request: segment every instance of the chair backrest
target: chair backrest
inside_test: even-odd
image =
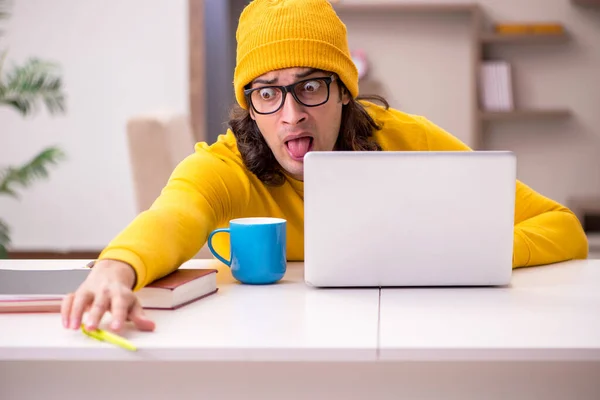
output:
[[[177,164],[194,151],[195,140],[192,133],[189,117],[182,115],[152,115],[148,116],[136,116],[127,121],[127,138],[136,203],[138,213],[148,209],[158,196],[165,185],[170,175]]]

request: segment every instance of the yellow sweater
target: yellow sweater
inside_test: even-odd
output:
[[[302,261],[304,254],[303,225],[303,182],[290,178],[280,187],[267,187],[244,167],[233,133],[229,130],[212,145],[198,142],[194,152],[177,166],[161,194],[151,207],[139,215],[109,243],[100,255],[99,259],[117,259],[131,264],[137,273],[135,291],[170,272],[195,255],[205,243],[209,233],[219,227],[226,227],[230,219],[251,216],[272,216],[287,219],[287,258],[291,261]],[[586,236],[579,221],[570,210],[517,181],[516,196],[513,267],[531,266],[587,257],[588,247]],[[423,117],[411,115],[392,109],[387,110],[375,104],[365,103],[368,111],[378,123],[383,124],[383,130],[376,133],[376,139],[384,150],[425,151],[470,150],[464,143]],[[229,258],[229,235],[221,234],[214,237],[214,246],[224,257]]]

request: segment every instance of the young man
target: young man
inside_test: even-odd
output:
[[[362,151],[407,150],[411,151],[470,150],[467,146],[425,118],[406,114],[383,105],[357,99],[358,91],[357,71],[350,57],[345,27],[327,0],[255,0],[246,7],[240,18],[237,34],[237,64],[234,75],[235,95],[239,106],[232,110],[229,130],[214,144],[198,143],[194,152],[177,166],[161,194],[149,210],[142,213],[105,248],[88,278],[76,292],[65,299],[62,312],[64,326],[75,330],[80,326],[83,313],[89,310],[88,327],[93,330],[106,310],[112,313],[111,329],[119,330],[128,318],[141,330],[154,330],[154,323],[145,317],[133,291],[178,268],[181,263],[193,257],[205,243],[209,232],[219,227],[227,226],[230,219],[247,216],[271,216],[285,218],[288,222],[287,260],[303,260],[303,157],[309,151],[343,150]],[[579,221],[567,208],[537,193],[522,183],[517,181],[513,267],[539,265],[588,256],[587,240]],[[226,234],[214,243],[221,254],[229,254]]]

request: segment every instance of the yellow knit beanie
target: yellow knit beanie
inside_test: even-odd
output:
[[[243,11],[240,18],[236,35],[237,43],[237,63],[234,75],[234,87],[236,99],[240,106],[247,109],[246,100],[243,93],[244,87],[257,77],[273,70],[295,67],[304,67],[315,68],[336,73],[354,97],[358,96],[358,73],[349,51],[346,27],[337,15],[328,0],[253,0]]]

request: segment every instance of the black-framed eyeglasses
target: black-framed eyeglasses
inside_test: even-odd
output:
[[[245,90],[244,93],[255,112],[265,115],[274,113],[278,111],[282,108],[287,97],[287,93],[291,93],[294,99],[300,104],[307,107],[316,107],[326,103],[329,100],[331,83],[336,80],[336,76],[332,75],[329,77],[322,77],[305,79],[286,86],[278,86],[274,85],[268,86],[264,86]]]

